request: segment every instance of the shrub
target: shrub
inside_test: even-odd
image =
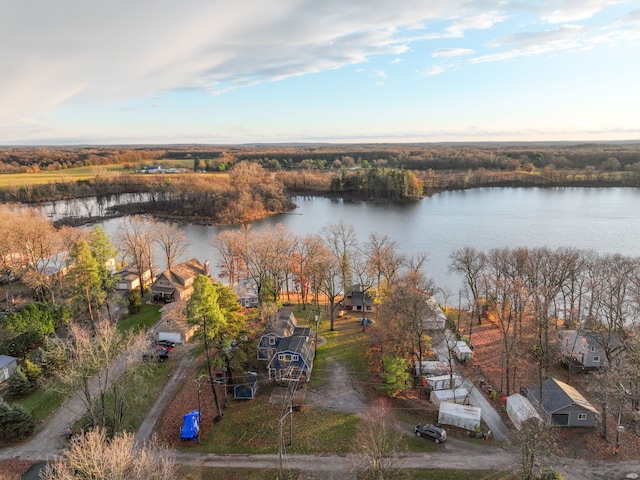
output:
[[[28,359],[24,361],[23,369],[24,373],[30,382],[35,383],[42,376],[43,372],[41,367]]]
[[[127,296],[128,304],[128,310],[129,314],[135,314],[141,311],[142,303],[142,298],[138,290],[131,290]]]
[[[0,439],[7,441],[11,441],[20,440],[29,436],[33,433],[35,426],[34,420],[24,407],[20,405],[9,405],[0,397]]]
[[[11,397],[17,398],[22,397],[30,393],[34,388],[34,384],[31,382],[29,380],[24,372],[21,367],[18,367],[11,376],[8,381],[8,392]]]

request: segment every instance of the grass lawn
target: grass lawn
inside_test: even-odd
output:
[[[23,406],[27,411],[31,413],[36,424],[47,417],[50,413],[59,407],[65,399],[64,395],[45,385],[27,396],[16,400],[12,402]],[[55,379],[52,379],[48,382],[55,382]]]
[[[145,330],[151,328],[161,317],[160,310],[161,306],[153,304],[148,304],[143,301],[140,312],[137,313],[126,318],[118,323],[118,329],[121,331],[125,331],[145,329]]]

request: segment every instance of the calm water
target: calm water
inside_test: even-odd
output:
[[[427,272],[439,287],[457,295],[462,282],[459,277],[448,273],[449,255],[458,248],[469,246],[485,251],[498,247],[558,247],[563,246],[594,250],[603,253],[620,253],[630,256],[640,256],[640,189],[615,188],[607,189],[573,188],[543,189],[490,188],[441,193],[413,204],[376,204],[358,201],[347,201],[313,197],[299,197],[294,200],[299,207],[291,213],[279,215],[253,223],[256,229],[280,223],[299,236],[319,232],[324,225],[342,220],[353,225],[361,242],[365,242],[371,232],[388,236],[396,241],[401,252],[407,255],[425,251],[428,255]],[[192,244],[187,256],[210,260],[215,275],[215,254],[210,244],[211,238],[222,230],[235,227],[184,225],[184,229]],[[112,233],[120,220],[114,219],[101,224],[107,233]]]

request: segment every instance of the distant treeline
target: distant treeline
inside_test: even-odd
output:
[[[184,167],[198,171],[226,171],[235,164],[245,160],[253,162],[271,171],[308,169],[319,170],[350,168],[397,168],[420,171],[467,170],[481,169],[507,171],[522,170],[526,171],[539,170],[549,166],[559,170],[573,170],[591,167],[597,170],[612,171],[640,171],[640,142],[634,143],[585,144],[545,143],[517,144],[423,144],[325,145],[190,146],[96,147],[0,147],[0,173],[23,173],[97,165],[126,164],[137,167],[166,162],[182,162]]]

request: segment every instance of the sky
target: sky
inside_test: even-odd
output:
[[[519,141],[604,141],[640,139],[640,1],[604,0],[111,0],[0,0],[0,145],[126,144],[363,143]]]

